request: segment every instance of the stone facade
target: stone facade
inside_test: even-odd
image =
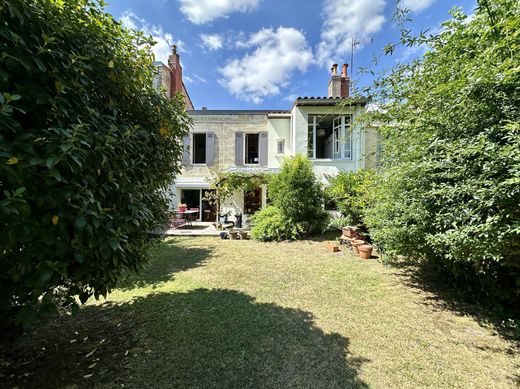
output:
[[[180,202],[187,202],[189,207],[200,208],[201,216],[209,210],[204,198],[209,188],[208,178],[214,170],[253,172],[278,171],[285,157],[301,154],[308,155],[313,162],[315,173],[323,182],[342,171],[353,171],[363,168],[372,168],[376,166],[377,143],[376,132],[373,127],[360,128],[354,124],[356,117],[365,111],[368,99],[353,99],[348,97],[349,80],[347,74],[347,65],[343,66],[341,77],[337,72],[337,64],[332,69],[331,81],[329,85],[329,96],[321,98],[307,97],[297,98],[291,110],[283,111],[251,110],[188,110],[194,124],[189,136],[184,138],[184,167],[172,188],[172,206],[174,207]],[[250,164],[246,164],[246,134],[258,134],[258,160]],[[236,193],[223,210],[232,214],[245,212],[244,193]],[[266,204],[266,190],[262,187],[261,196],[261,206]],[[197,135],[197,151],[202,157],[195,157],[194,142]],[[193,163],[201,159],[207,163]],[[247,139],[256,139],[253,135]],[[320,125],[316,124],[319,117]],[[316,152],[319,147],[320,155]]]

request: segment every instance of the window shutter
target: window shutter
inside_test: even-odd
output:
[[[244,162],[244,149],[243,151],[244,143],[244,133],[242,132],[236,132],[235,135],[235,165],[238,166],[243,166]]]
[[[211,132],[207,132],[209,133],[206,133],[206,165],[211,166],[209,165],[214,165],[215,153],[215,134]]]
[[[191,134],[190,134],[183,136],[183,153],[182,162],[184,166],[190,165],[191,160],[190,159],[190,146]]]
[[[265,132],[260,132],[259,141],[259,165],[262,166],[267,166],[268,164],[268,132],[263,131]]]

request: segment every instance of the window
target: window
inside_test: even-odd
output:
[[[193,164],[206,164],[206,133],[197,133],[193,135]]]
[[[346,159],[352,159],[352,130],[350,120],[350,116],[345,116],[344,119],[344,130],[343,134],[344,142],[344,146],[343,157]]]
[[[352,159],[352,152],[350,122],[350,116],[316,115],[308,115],[308,144],[307,142],[308,157],[316,159]]]
[[[259,134],[246,134],[245,139],[245,158],[246,164],[259,164]]]
[[[282,140],[278,140],[277,145],[277,154],[284,154],[285,152],[285,139],[280,139]]]

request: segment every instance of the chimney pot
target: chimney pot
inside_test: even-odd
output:
[[[337,75],[337,72],[338,64],[333,64],[331,68],[332,74],[333,75]]]
[[[347,77],[348,65],[349,64],[343,64],[342,67],[342,77]]]

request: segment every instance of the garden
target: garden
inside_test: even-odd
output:
[[[519,353],[510,331],[477,304],[462,305],[446,290],[427,283],[409,268],[388,267],[375,260],[362,260],[344,252],[330,253],[323,249],[323,239],[282,242],[232,241],[209,237],[175,237],[164,241],[153,251],[150,263],[139,275],[131,277],[101,301],[90,300],[74,318],[65,312],[32,330],[0,351],[0,379],[6,387],[150,387],[289,387],[344,388],[392,387],[417,388],[513,387],[518,384]]]
[[[251,240],[236,241],[207,237],[158,238],[155,233],[167,226],[168,190],[182,168],[182,139],[189,132],[190,120],[181,97],[169,99],[153,90],[152,39],[117,22],[98,3],[86,0],[52,1],[9,0],[0,7],[2,58],[0,75],[0,382],[13,387],[148,387],[152,380],[155,387],[510,387],[519,386],[520,283],[520,4],[513,0],[479,1],[471,18],[456,8],[438,31],[413,35],[403,27],[400,46],[426,48],[422,59],[399,65],[375,80],[365,94],[373,94],[374,107],[355,124],[378,123],[378,168],[340,173],[323,181],[314,174],[312,161],[300,154],[286,159],[279,173],[270,175],[217,175],[212,185],[218,208],[233,191],[265,185],[269,204],[251,219]],[[396,45],[387,45],[386,52],[391,55]]]

